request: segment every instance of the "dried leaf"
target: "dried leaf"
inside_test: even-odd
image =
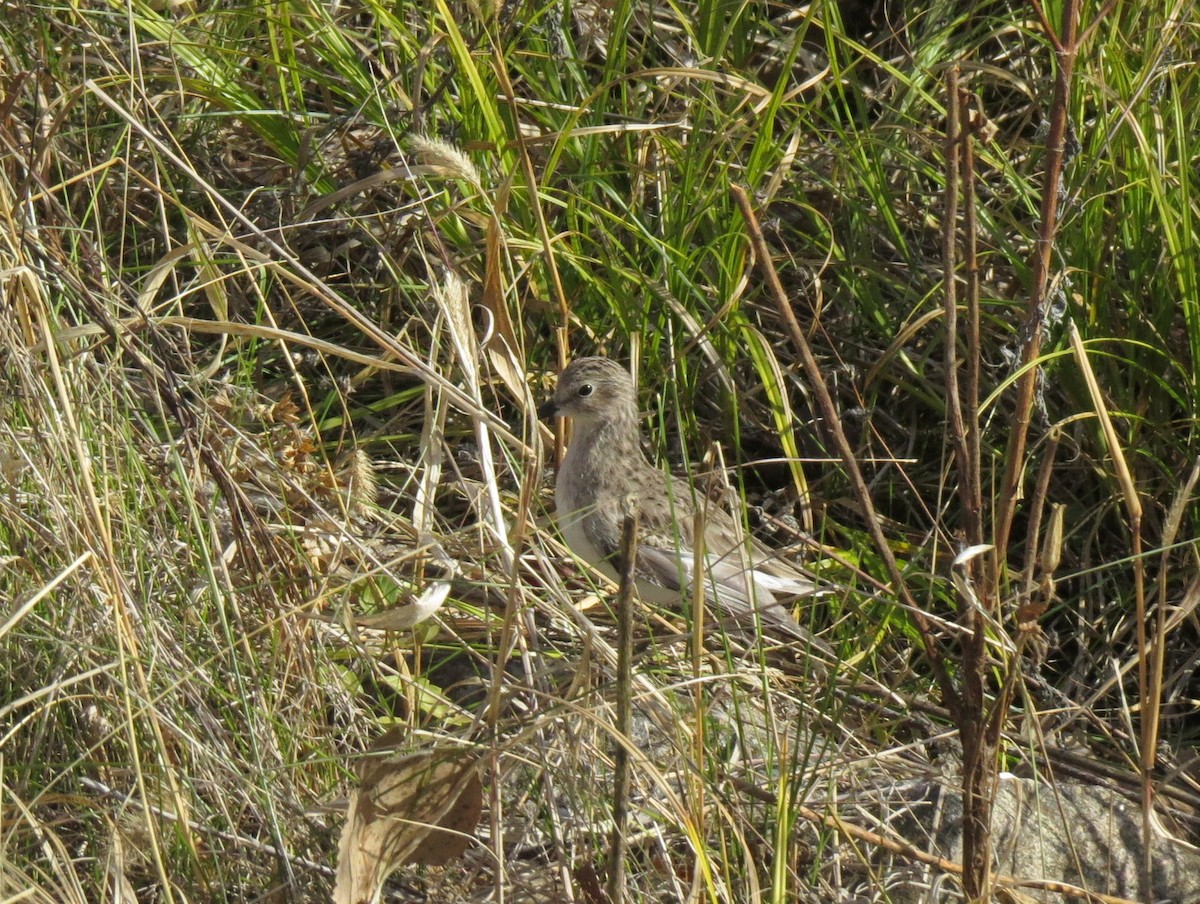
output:
[[[115,825],[111,827],[110,842],[105,865],[107,876],[107,899],[114,904],[137,904],[137,895],[127,875],[127,864],[123,840]]]
[[[1041,629],[1037,621],[1044,615],[1048,608],[1048,603],[1044,601],[1035,602],[1031,601],[1023,604],[1018,608],[1017,615],[1018,630],[1024,633],[1031,632],[1040,633]]]
[[[428,619],[441,608],[448,596],[451,589],[450,582],[436,581],[426,587],[424,591],[410,603],[367,615],[355,616],[353,620],[357,626],[372,629],[390,631],[401,631],[406,630]],[[376,579],[377,586],[382,579]]]
[[[287,424],[294,425],[299,424],[301,412],[290,391],[271,406],[265,413],[264,420],[270,424]]]
[[[1052,588],[1054,575],[1060,563],[1063,540],[1063,523],[1065,508],[1065,503],[1053,503],[1049,526],[1045,533],[1039,564],[1041,569],[1043,582],[1049,581]]]
[[[503,285],[503,275],[508,252],[504,244],[504,233],[499,217],[505,200],[499,196],[496,201],[498,210],[489,221],[485,249],[485,275],[481,296],[481,303],[490,316],[490,327],[482,344],[493,369],[516,399],[525,400],[530,392],[522,363],[524,359],[517,351],[522,348],[507,308]]]
[[[360,787],[353,793],[340,843],[334,904],[374,904],[380,900],[383,884],[392,871],[408,863],[441,865],[463,854],[482,813],[482,786],[479,774],[479,756],[472,752],[440,750],[401,756],[367,757],[359,763]]]

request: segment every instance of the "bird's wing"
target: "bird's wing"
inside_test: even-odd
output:
[[[818,591],[815,584],[774,557],[768,549],[751,538],[747,546],[742,532],[737,530],[729,514],[715,508],[705,515],[705,534],[713,551],[706,551],[704,559],[704,591],[706,599],[718,614],[744,624],[754,624],[756,613],[766,629],[828,649],[802,628],[775,596],[802,596]],[[690,484],[647,467],[633,482],[669,481],[667,494],[648,492],[638,496],[641,518],[634,572],[644,597],[649,586],[663,590],[653,602],[678,604],[680,598],[690,592],[694,582],[695,560],[693,549],[696,511]],[[600,502],[581,522],[589,540],[614,570],[620,544],[618,502]],[[755,567],[758,561],[772,561],[772,575]]]
[[[797,589],[793,583],[747,569],[734,556],[715,557],[705,556],[704,592],[707,602],[719,616],[744,625],[753,625],[757,619],[771,633],[801,640],[813,647],[831,654],[830,649],[795,621],[789,610],[776,599],[775,591],[795,595]],[[641,543],[638,547],[637,571],[639,579],[667,589],[676,596],[689,594],[694,583],[695,562],[690,550],[682,551],[651,543]]]

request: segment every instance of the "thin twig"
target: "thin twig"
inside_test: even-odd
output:
[[[864,516],[867,528],[890,577],[893,590],[908,609],[920,634],[924,650],[947,706],[954,713],[960,708],[960,699],[947,671],[933,637],[932,626],[909,592],[895,558],[880,525],[868,488],[843,429],[837,410],[814,355],[792,309],[773,264],[768,246],[745,190],[737,185],[730,185],[731,190],[745,220],[752,248],[770,293],[800,355],[809,383],[818,403],[830,438],[840,457]]]
[[[630,505],[623,521],[619,564],[619,589],[616,600],[618,637],[618,658],[616,682],[616,730],[620,738],[630,737],[632,714],[632,658],[633,596],[635,584],[636,549],[638,518],[636,507]],[[624,900],[624,868],[631,775],[628,749],[624,743],[618,743],[614,755],[613,829],[611,839],[607,892],[610,903],[617,904]]]
[[[969,900],[986,899],[990,876],[991,766],[985,730],[985,676],[989,660],[986,643],[987,624],[996,607],[987,604],[995,596],[990,590],[992,569],[984,568],[984,556],[973,556],[962,564],[967,579],[955,588],[960,622],[969,633],[962,647],[961,709],[955,714],[962,750],[963,835],[964,887]],[[963,509],[966,547],[982,544],[981,500],[977,490],[982,479],[974,467],[968,437],[978,433],[977,410],[966,411],[959,386],[958,301],[957,297],[958,221],[961,185],[967,166],[967,148],[971,140],[965,92],[960,91],[958,66],[951,66],[946,75],[945,189],[943,196],[943,265],[945,337],[945,375],[947,428],[954,455],[960,502]],[[972,209],[970,196],[963,191],[965,207]]]
[[[1039,357],[1047,305],[1047,293],[1054,240],[1058,225],[1057,212],[1068,130],[1071,79],[1078,48],[1077,36],[1080,0],[1065,0],[1062,16],[1063,27],[1061,36],[1054,33],[1040,6],[1033,0],[1048,36],[1056,48],[1057,61],[1055,87],[1049,115],[1050,120],[1046,144],[1046,163],[1040,210],[1040,228],[1037,240],[1028,308],[1022,331],[1023,344],[1019,366],[1023,371],[1018,383],[1018,393],[1013,416],[1013,428],[1005,455],[1006,463],[994,529],[994,541],[998,556],[1003,556],[1007,546],[1023,480],[1025,451],[1039,371],[1033,364]]]

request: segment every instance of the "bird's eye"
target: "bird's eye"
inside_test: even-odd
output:
[[[578,388],[578,395],[581,397],[586,397],[591,395],[594,390],[593,384],[585,383]]]

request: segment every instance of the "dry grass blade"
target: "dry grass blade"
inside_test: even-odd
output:
[[[393,870],[410,863],[442,865],[462,855],[482,813],[482,786],[479,774],[480,759],[476,754],[459,750],[435,750],[408,755],[368,758],[359,765],[360,787],[353,793],[339,846],[337,879],[333,897],[334,904],[373,904],[381,899],[383,884]]]
[[[245,5],[146,0],[123,4],[10,3],[1,18],[0,219],[0,774],[8,819],[0,832],[0,901],[330,901],[341,825],[310,805],[336,795],[382,722],[420,740],[364,760],[339,893],[366,901],[417,884],[430,901],[602,900],[609,856],[621,866],[628,901],[818,901],[896,896],[897,879],[960,881],[884,856],[867,867],[797,807],[901,831],[881,793],[956,757],[954,719],[931,700],[943,664],[965,713],[977,712],[957,651],[980,640],[986,748],[1058,791],[1065,778],[1121,785],[1120,842],[1140,836],[1137,783],[1152,774],[1163,825],[1192,840],[1200,826],[1190,782],[1198,632],[1193,463],[1200,431],[1200,275],[1195,210],[1200,105],[1195,0],[1141,7],[1100,0],[1074,38],[1059,19],[1082,4],[928,5],[919,15],[838,17],[836,5],[550,3]],[[693,461],[709,446],[742,470],[747,533],[808,546],[830,591],[802,604],[846,665],[829,676],[789,649],[755,643],[646,600],[632,607],[632,650],[618,643],[609,585],[565,563],[546,522],[539,383],[571,350],[641,362],[657,459]],[[1127,518],[1103,433],[1066,338],[1066,312],[1075,315],[1154,537],[1155,590],[1138,650]],[[1184,856],[1151,896],[1135,886],[1144,847],[1075,859],[1127,866],[1098,892],[1173,901],[1200,865]],[[960,60],[961,167],[959,216],[947,205],[942,75]],[[796,316],[821,378],[807,381],[772,295]],[[754,201],[755,254],[768,279],[751,266],[730,182]],[[978,528],[981,510],[1017,507],[1012,544]],[[1008,875],[1076,881],[1068,861],[1031,862]],[[1022,502],[1004,495],[1004,466],[1040,479]],[[446,870],[393,864],[451,857],[474,830],[482,839]],[[1034,390],[1027,453],[1004,455],[1028,408]],[[1163,710],[1138,709],[1137,668],[1150,652],[1142,688]],[[955,589],[984,631],[957,621]],[[489,824],[474,829],[482,777]],[[1178,848],[1157,837],[1156,869]],[[977,578],[988,540],[994,581]],[[1044,428],[1060,419],[1063,456]],[[933,635],[931,667],[915,619]],[[1069,107],[1089,112],[1074,136]],[[1105,815],[1054,824],[1097,827]],[[808,480],[812,515],[795,498]]]
[[[114,904],[137,904],[138,899],[134,888],[127,875],[128,866],[124,843],[116,826],[112,826],[110,844],[105,866],[108,884],[109,898]]]
[[[1085,381],[1110,454],[1117,478],[1117,482],[1122,492],[1127,512],[1131,520],[1141,522],[1142,507],[1133,478],[1125,457],[1102,392],[1076,324],[1072,322],[1069,330],[1072,349]]]
[[[1139,496],[1104,398],[1076,324],[1072,320],[1069,331],[1071,344],[1101,426],[1123,496],[1129,521],[1134,578],[1138,651],[1138,670],[1140,702],[1140,762],[1142,777],[1143,840],[1146,858],[1143,867],[1146,878],[1151,873],[1152,823],[1154,796],[1152,773],[1156,762],[1159,727],[1158,721],[1162,700],[1161,669],[1152,669],[1147,626],[1144,572],[1145,567],[1141,538],[1142,508]]]
[[[447,271],[441,283],[435,286],[434,295],[445,318],[456,357],[467,382],[467,394],[475,403],[472,415],[483,481],[486,504],[481,500],[480,507],[481,519],[490,526],[506,568],[511,571],[516,556],[509,539],[503,507],[499,497],[497,476],[487,418],[477,412],[487,411],[483,402],[479,358],[479,348],[471,324],[468,291],[462,279],[452,272]]]
[[[623,736],[630,736],[632,713],[632,643],[634,594],[638,528],[638,512],[632,505],[624,517],[621,540],[619,573],[620,585],[616,604],[618,616],[618,663],[616,689],[617,696],[615,728]],[[627,845],[629,795],[631,787],[630,758],[627,748],[618,745],[615,756],[613,803],[613,828],[611,836],[607,893],[610,900],[619,901],[625,898],[625,857]]]
[[[92,559],[92,552],[84,552],[37,592],[31,595],[23,602],[9,613],[3,624],[0,624],[0,638],[2,638],[48,595],[54,591],[59,585],[85,564]]]

